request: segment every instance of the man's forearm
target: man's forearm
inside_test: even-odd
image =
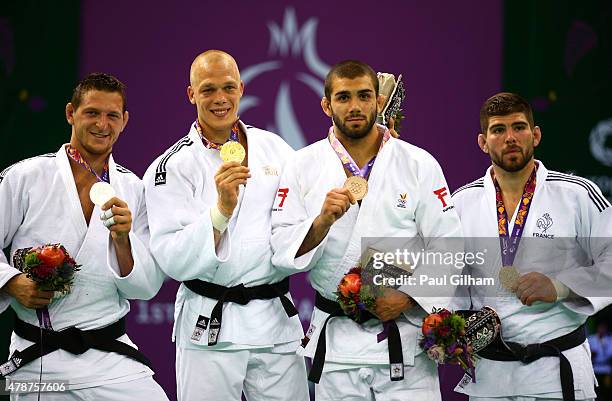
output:
[[[296,254],[296,258],[301,256],[309,252],[320,244],[327,234],[332,226],[329,226],[322,224],[319,216],[313,222],[307,234],[298,250]]]
[[[116,255],[121,277],[128,276],[131,272],[133,268],[134,264],[129,237],[124,240],[113,241]]]

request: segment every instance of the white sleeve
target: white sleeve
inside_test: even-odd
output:
[[[271,244],[273,252],[272,262],[275,267],[284,272],[290,274],[309,270],[315,265],[322,255],[327,241],[328,234],[314,249],[296,259],[297,252],[311,227],[316,215],[309,216],[305,204],[304,194],[306,189],[300,184],[298,173],[298,164],[293,160],[287,162],[280,179],[276,198],[273,204],[272,213],[272,231]]]
[[[25,216],[25,212],[24,207],[27,203],[27,191],[24,190],[23,184],[14,170],[10,171],[5,170],[0,176],[0,228],[2,236],[2,249],[7,248],[11,243],[13,238]],[[0,252],[0,313],[6,310],[13,299],[8,294],[1,290],[11,278],[21,273],[21,272],[11,266],[5,256],[4,252]]]
[[[459,218],[453,204],[449,189],[440,166],[434,158],[429,156],[418,171],[419,190],[419,202],[416,209],[415,218],[419,233],[424,241],[424,251],[445,254],[451,251],[454,255],[463,251],[462,231]],[[431,313],[432,309],[442,307],[451,309],[460,306],[453,298],[457,295],[455,287],[449,284],[445,286],[429,286],[425,288],[420,288],[417,294],[411,294],[415,289],[410,286],[403,286],[398,289],[411,296],[427,313]],[[445,277],[448,281],[450,275],[462,273],[453,263],[431,264],[427,263],[416,267],[413,274],[418,283],[422,275],[431,278]]]
[[[582,231],[580,241],[586,249],[587,254],[592,257],[593,263],[589,266],[579,266],[561,271],[555,278],[569,288],[574,293],[562,301],[564,306],[573,311],[585,315],[591,315],[599,311],[612,303],[612,208],[599,189],[595,184],[591,183],[592,188],[597,191],[592,195],[600,202],[598,206],[584,194],[581,217]]]
[[[144,177],[146,205],[151,233],[150,245],[152,254],[163,271],[175,280],[184,281],[195,279],[212,281],[219,264],[229,259],[230,245],[230,229],[226,230],[216,249],[209,208],[202,207],[194,195],[194,189],[198,184],[191,183],[188,168],[180,165],[181,160],[171,159],[166,164],[165,183],[155,185],[155,172],[157,161],[150,167]],[[210,186],[210,190],[215,192],[214,183],[203,183]]]
[[[146,208],[144,202],[144,189],[141,189],[139,201],[135,209],[131,209],[135,217],[132,224],[132,229],[129,234],[132,255],[134,263],[133,268],[129,275],[121,277],[116,255],[115,248],[109,234],[108,238],[107,257],[108,265],[113,275],[115,283],[121,295],[127,299],[142,299],[147,300],[152,298],[156,295],[164,281],[164,275],[152,256],[149,249],[150,234],[149,229]]]

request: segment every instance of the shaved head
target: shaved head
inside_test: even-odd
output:
[[[221,143],[228,137],[232,126],[238,119],[239,102],[244,90],[244,84],[240,79],[240,74],[235,59],[227,53],[219,50],[209,50],[198,55],[192,63],[190,70],[190,84],[187,89],[188,100],[197,107],[198,120],[205,134]]]
[[[200,79],[200,74],[213,68],[218,68],[220,67],[225,68],[235,73],[237,80],[240,80],[240,73],[235,59],[229,54],[220,50],[208,50],[198,55],[192,63],[190,70],[190,86],[196,86]]]

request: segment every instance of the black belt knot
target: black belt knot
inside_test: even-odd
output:
[[[543,357],[558,357],[560,360],[560,379],[564,401],[575,401],[574,385],[573,380],[573,373],[570,362],[561,352],[578,346],[586,341],[586,334],[584,324],[572,332],[557,338],[541,343],[523,345],[512,342],[498,341],[491,344],[482,350],[478,352],[478,355],[486,359],[501,361],[520,361],[526,364],[533,362]]]
[[[16,318],[14,331],[19,337],[35,343],[21,351],[15,351],[9,360],[0,366],[0,378],[14,372],[22,366],[54,351],[61,349],[76,355],[80,355],[91,349],[95,349],[107,352],[114,352],[133,359],[151,368],[151,363],[140,351],[116,339],[125,334],[125,317],[108,326],[92,330],[81,330],[75,327],[70,327],[60,331],[42,329]]]
[[[279,298],[284,309],[289,318],[298,314],[297,310],[293,304],[286,295],[289,291],[289,277],[277,283],[259,285],[251,287],[245,287],[243,283],[232,287],[227,287],[217,284],[200,280],[191,280],[183,282],[186,287],[197,294],[205,297],[214,299],[218,301],[213,308],[210,318],[208,345],[211,346],[217,344],[222,322],[222,310],[225,302],[230,302],[242,305],[248,304],[251,300],[260,299],[270,299]]]
[[[328,323],[331,318],[336,317],[347,316],[338,303],[334,301],[327,299],[317,292],[315,299],[315,306],[320,310],[329,314],[324,323],[320,332],[314,357],[312,361],[312,366],[308,378],[312,382],[319,383],[322,373],[325,361],[326,351],[326,328]],[[389,350],[390,380],[395,381],[403,380],[404,376],[403,356],[400,332],[396,322],[393,320],[383,323],[388,327],[388,334],[387,338]],[[369,312],[365,311],[356,322],[360,325],[371,319],[377,319],[374,315]]]

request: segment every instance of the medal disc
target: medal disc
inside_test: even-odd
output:
[[[236,161],[242,163],[246,155],[246,152],[244,148],[239,142],[233,141],[229,141],[224,144],[221,148],[220,153],[221,159],[225,162]]]
[[[500,269],[499,276],[500,283],[502,287],[512,292],[516,290],[520,276],[520,274],[516,268],[512,266],[505,266]]]
[[[89,195],[91,200],[95,205],[100,206],[104,204],[109,200],[115,196],[115,192],[112,186],[105,182],[97,182],[91,187]]]
[[[351,176],[344,183],[343,187],[348,189],[353,195],[356,201],[362,200],[366,196],[368,189],[368,183],[363,177],[357,176]]]

